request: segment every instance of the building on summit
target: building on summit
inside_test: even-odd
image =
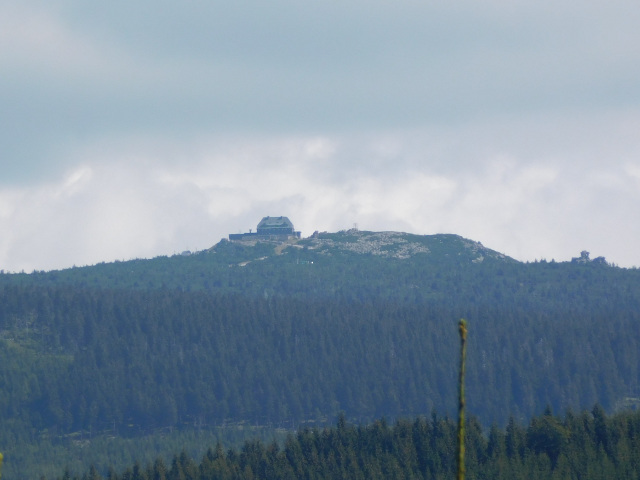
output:
[[[260,221],[257,227],[257,231],[243,234],[230,234],[228,239],[233,241],[244,240],[286,240],[292,237],[297,238],[301,237],[301,231],[295,231],[293,224],[288,218],[283,216],[277,217],[271,217],[267,216]]]
[[[257,226],[257,235],[294,235],[295,233],[293,223],[286,217],[279,216],[281,217],[264,217]]]

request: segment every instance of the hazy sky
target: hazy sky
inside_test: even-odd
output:
[[[444,2],[352,0],[246,2],[188,1],[0,1],[0,270],[43,270],[204,249],[230,234],[252,230],[263,216],[287,215],[303,235],[351,228],[404,231],[418,234],[457,233],[520,260],[568,260],[585,249],[621,266],[640,266],[640,4],[637,0],[589,0],[575,2],[501,0]]]

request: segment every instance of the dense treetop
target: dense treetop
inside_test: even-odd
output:
[[[248,441],[239,449],[225,450],[220,443],[208,449],[199,463],[183,451],[167,462],[160,458],[146,465],[137,462],[119,473],[112,468],[104,474],[111,480],[191,479],[195,480],[274,479],[442,479],[455,477],[456,432],[454,421],[433,414],[430,418],[402,419],[391,425],[386,420],[378,420],[366,426],[348,425],[342,416],[335,427],[320,429],[304,429],[288,437],[282,445],[274,442]],[[592,411],[575,414],[569,412],[563,417],[553,416],[550,411],[533,418],[526,427],[511,419],[505,429],[493,426],[486,436],[477,421],[472,418],[466,430],[466,478],[499,480],[526,479],[576,479],[589,480],[638,478],[640,474],[640,459],[636,454],[640,449],[640,414],[628,413],[608,417],[597,405]],[[104,478],[94,466],[83,476],[74,478],[91,479]],[[72,478],[68,473],[61,478]]]
[[[454,412],[457,362],[456,322],[463,316],[471,323],[467,370],[468,407],[482,425],[506,425],[510,416],[524,423],[549,405],[556,411],[587,408],[599,402],[608,413],[638,403],[640,352],[640,270],[619,268],[581,255],[576,261],[521,263],[456,235],[419,236],[389,232],[346,232],[322,234],[287,244],[222,242],[208,250],[187,255],[104,264],[58,271],[0,275],[0,445],[25,445],[42,438],[61,439],[77,434],[131,436],[156,430],[190,426],[202,428],[244,423],[274,427],[328,423],[342,411],[349,421],[369,422],[382,417],[391,418]]]

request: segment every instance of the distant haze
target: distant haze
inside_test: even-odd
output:
[[[0,4],[0,254],[0,268],[9,271],[51,269],[208,248],[229,234],[253,230],[263,216],[287,215],[302,235],[358,227],[363,230],[394,230],[420,234],[457,233],[520,260],[567,260],[585,250],[624,267],[639,266],[640,146],[640,4],[633,1],[586,1],[578,5],[553,2],[473,2],[430,4],[402,0],[394,3],[353,1],[310,4],[279,0],[263,4],[193,2],[172,4],[25,0]]]

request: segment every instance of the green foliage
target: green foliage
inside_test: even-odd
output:
[[[5,446],[28,452],[41,441],[57,446],[67,441],[102,438],[133,439],[170,430],[206,430],[231,425],[289,429],[307,425],[325,425],[341,411],[349,421],[368,422],[383,416],[390,419],[427,414],[434,408],[451,415],[455,410],[456,377],[455,334],[448,325],[451,318],[473,319],[475,340],[469,345],[465,395],[482,425],[508,426],[504,438],[495,435],[491,450],[524,459],[527,442],[554,467],[566,463],[563,448],[566,430],[543,421],[527,436],[511,426],[541,412],[549,404],[555,412],[600,404],[604,415],[639,396],[640,272],[592,263],[518,263],[458,236],[379,235],[354,231],[327,235],[276,249],[270,244],[245,245],[224,241],[207,251],[188,256],[164,257],[29,274],[0,274],[0,445],[14,466],[17,459]],[[598,423],[596,451],[611,457],[615,437]],[[538,438],[555,437],[553,448],[544,449]]]
[[[29,442],[21,442],[15,445],[7,445],[5,468],[6,478],[27,480],[44,477],[51,479],[58,477],[65,466],[71,475],[86,471],[92,466],[105,477],[110,468],[115,471],[124,470],[137,462],[143,465],[159,461],[169,464],[174,454],[183,450],[191,457],[195,458],[203,456],[210,444],[223,443],[229,447],[240,448],[247,439],[283,442],[287,434],[284,430],[264,427],[231,425],[223,427],[168,429],[154,431],[128,438],[111,434],[93,434],[76,432],[62,437],[39,437]]]
[[[248,440],[239,448],[225,450],[219,442],[200,456],[200,463],[185,451],[175,454],[169,463],[160,458],[143,464],[137,461],[119,474],[108,468],[108,479],[172,479],[187,478],[197,480],[230,479],[286,479],[317,478],[373,479],[406,478],[417,479],[452,478],[455,472],[456,442],[456,426],[453,420],[433,414],[430,420],[421,417],[414,420],[402,419],[391,425],[384,420],[378,420],[366,426],[347,424],[343,416],[338,419],[337,426],[329,428],[305,428],[287,436],[283,443]],[[562,418],[547,413],[532,419],[528,428],[518,424],[510,424],[520,438],[526,438],[522,451],[505,449],[503,443],[510,433],[493,427],[487,441],[476,418],[470,416],[465,435],[469,462],[466,471],[468,478],[505,480],[534,478],[542,480],[579,478],[585,480],[608,478],[639,478],[640,462],[633,453],[640,446],[637,433],[640,426],[640,413],[626,412],[597,420],[586,411],[577,416],[569,412]],[[593,433],[596,421],[603,421],[607,430],[615,433],[611,453],[599,447]],[[81,478],[102,478],[94,467]],[[559,431],[563,441],[557,442]]]

